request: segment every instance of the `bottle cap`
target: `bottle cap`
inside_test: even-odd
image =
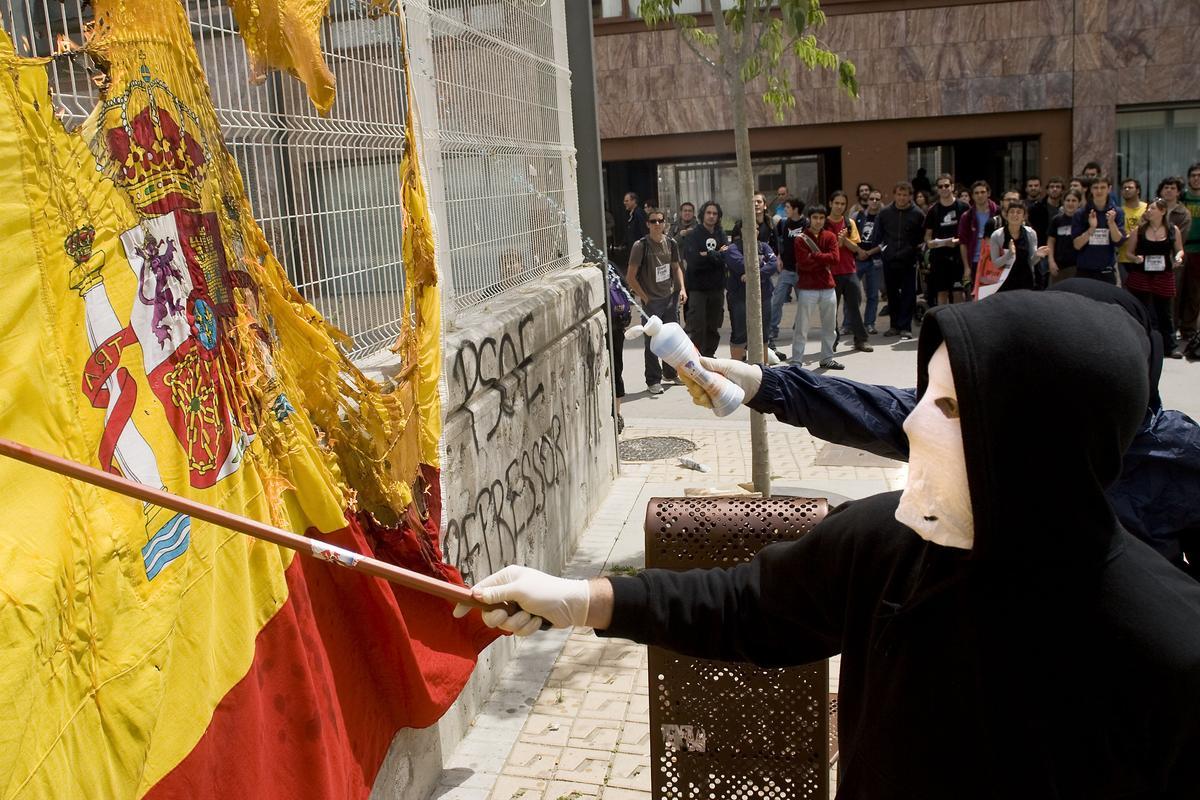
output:
[[[642,325],[633,326],[627,329],[625,333],[625,339],[630,340],[644,334],[652,337],[661,331],[663,324],[660,318],[656,316],[650,316],[648,320]]]

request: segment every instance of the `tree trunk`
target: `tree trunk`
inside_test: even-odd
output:
[[[744,38],[735,44],[732,33],[725,22],[718,0],[708,0],[721,54],[721,76],[728,88],[733,112],[735,144],[741,198],[742,242],[746,281],[746,326],[749,363],[765,364],[765,343],[762,338],[762,294],[759,280],[758,233],[753,204],[754,184],[747,117],[746,88],[738,68],[756,31],[755,14],[749,14],[747,29],[741,34]],[[768,498],[771,494],[769,450],[766,435],[766,422],[762,414],[751,410],[752,479],[755,491]]]
[[[735,143],[741,198],[742,236],[746,283],[746,328],[748,348],[749,363],[765,364],[766,360],[762,313],[762,293],[759,277],[758,231],[753,202],[755,188],[750,149],[745,84],[736,78],[727,82],[732,103]],[[769,448],[766,435],[766,420],[761,413],[751,410],[752,481],[756,491],[767,497],[771,495]]]

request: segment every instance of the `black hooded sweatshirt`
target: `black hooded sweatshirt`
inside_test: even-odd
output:
[[[1137,324],[1123,310],[1064,293],[1020,292],[936,309],[925,319],[919,344],[918,393],[927,387],[927,364],[938,344],[946,343],[958,397],[975,531],[975,549],[967,551],[927,543],[893,517],[901,494],[894,492],[844,504],[800,541],[766,547],[753,561],[728,569],[675,572],[650,569],[632,578],[613,578],[613,624],[600,635],[624,637],[695,656],[789,667],[840,654],[839,732],[841,784],[837,796],[864,800],[965,798],[1200,798],[1200,586],[1120,528],[1103,492],[1121,470],[1121,456],[1137,430],[1147,403],[1145,338],[1128,330]],[[1047,406],[1082,410],[1067,426],[1057,417],[1020,411]],[[1054,475],[1053,491],[1038,492],[1036,475]]]

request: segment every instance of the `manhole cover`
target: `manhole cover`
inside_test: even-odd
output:
[[[696,444],[690,440],[681,437],[663,436],[650,436],[637,438],[621,441],[618,448],[619,458],[625,461],[649,461],[677,457],[696,450]]]

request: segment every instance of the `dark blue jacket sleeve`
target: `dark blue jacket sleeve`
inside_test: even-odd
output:
[[[781,422],[807,428],[815,437],[834,443],[855,447],[884,457],[907,460],[909,445],[901,424],[916,405],[916,390],[864,384],[849,380],[819,375],[797,364],[763,368],[763,382],[757,394],[747,405],[758,412],[774,414]]]
[[[1167,558],[1177,559],[1181,551],[1181,537],[1186,534],[1200,535],[1200,425],[1179,411],[1161,410],[1148,419],[1123,457],[1121,477],[1109,488],[1107,494],[1123,526]]]

